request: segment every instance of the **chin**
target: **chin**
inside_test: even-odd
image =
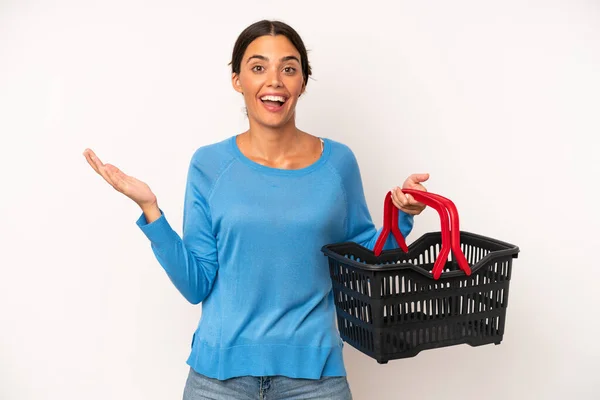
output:
[[[282,129],[287,125],[282,123],[281,124],[273,123],[268,123],[258,122],[258,125],[270,129],[276,129],[274,130],[280,129]]]
[[[290,125],[290,124],[294,124],[294,120],[293,116],[288,118],[253,118],[253,122],[258,125],[266,127],[272,129],[278,129],[283,128]]]

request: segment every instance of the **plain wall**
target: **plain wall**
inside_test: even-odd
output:
[[[504,343],[474,348],[465,345],[429,351],[382,366],[346,344],[344,354],[354,399],[600,399],[600,384],[596,373],[600,354],[598,302],[598,233],[600,218],[595,190],[599,170],[596,137],[600,132],[600,4],[596,1],[366,1],[227,1],[18,1],[0,0],[0,22],[0,399],[55,399],[180,399],[188,369],[185,362],[202,307],[188,304],[167,279],[135,221],[141,213],[134,203],[113,190],[88,166],[81,152],[86,148],[149,184],[173,227],[180,233],[187,164],[195,149],[241,132],[247,127],[242,98],[231,87],[228,63],[236,36],[249,24],[263,18],[281,19],[297,29],[305,41],[314,73],[296,111],[300,129],[349,144],[359,159],[368,203],[375,223],[380,226],[384,194],[412,173],[430,172],[429,190],[454,199],[461,216],[461,229],[517,244],[522,252],[514,262]],[[418,217],[409,244],[425,232],[439,230],[438,215],[429,209]]]

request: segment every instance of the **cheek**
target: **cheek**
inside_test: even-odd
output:
[[[302,93],[303,87],[303,81],[301,80],[299,81],[295,81],[288,86],[289,91],[290,89],[291,94],[295,95],[295,97],[297,97]]]
[[[256,89],[250,86],[243,86],[243,93],[244,101],[247,107],[253,107],[256,105],[254,105],[256,98],[257,93]]]
[[[241,87],[245,97],[249,96],[251,97],[255,95],[257,91],[257,87],[258,89],[261,85],[261,81],[260,83],[257,79],[250,79],[252,78],[247,76],[240,79],[240,81]]]

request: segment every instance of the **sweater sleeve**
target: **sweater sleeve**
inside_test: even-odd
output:
[[[183,222],[183,234],[182,238],[172,229],[163,213],[160,218],[148,224],[143,213],[136,223],[149,240],[154,254],[172,282],[182,295],[192,304],[197,304],[204,300],[211,291],[218,269],[217,248],[216,239],[212,231],[212,225],[209,207],[207,201],[209,185],[201,167],[193,156],[188,172],[185,194]]]
[[[367,206],[359,167],[355,156],[352,151],[348,148],[348,156],[343,169],[343,178],[346,195],[347,215],[346,231],[347,235],[347,241],[351,241],[359,244],[373,251],[376,242],[381,233],[383,228],[376,229]],[[399,210],[398,215],[398,226],[405,239],[412,230],[415,218],[411,215]],[[392,234],[390,233],[384,245],[384,250],[394,249],[399,247],[397,242]],[[380,209],[383,216],[383,200]]]

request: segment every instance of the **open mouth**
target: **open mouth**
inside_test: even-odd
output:
[[[266,96],[262,96],[260,99],[265,106],[272,109],[277,109],[283,106],[286,102],[287,98],[283,96],[267,95]]]

